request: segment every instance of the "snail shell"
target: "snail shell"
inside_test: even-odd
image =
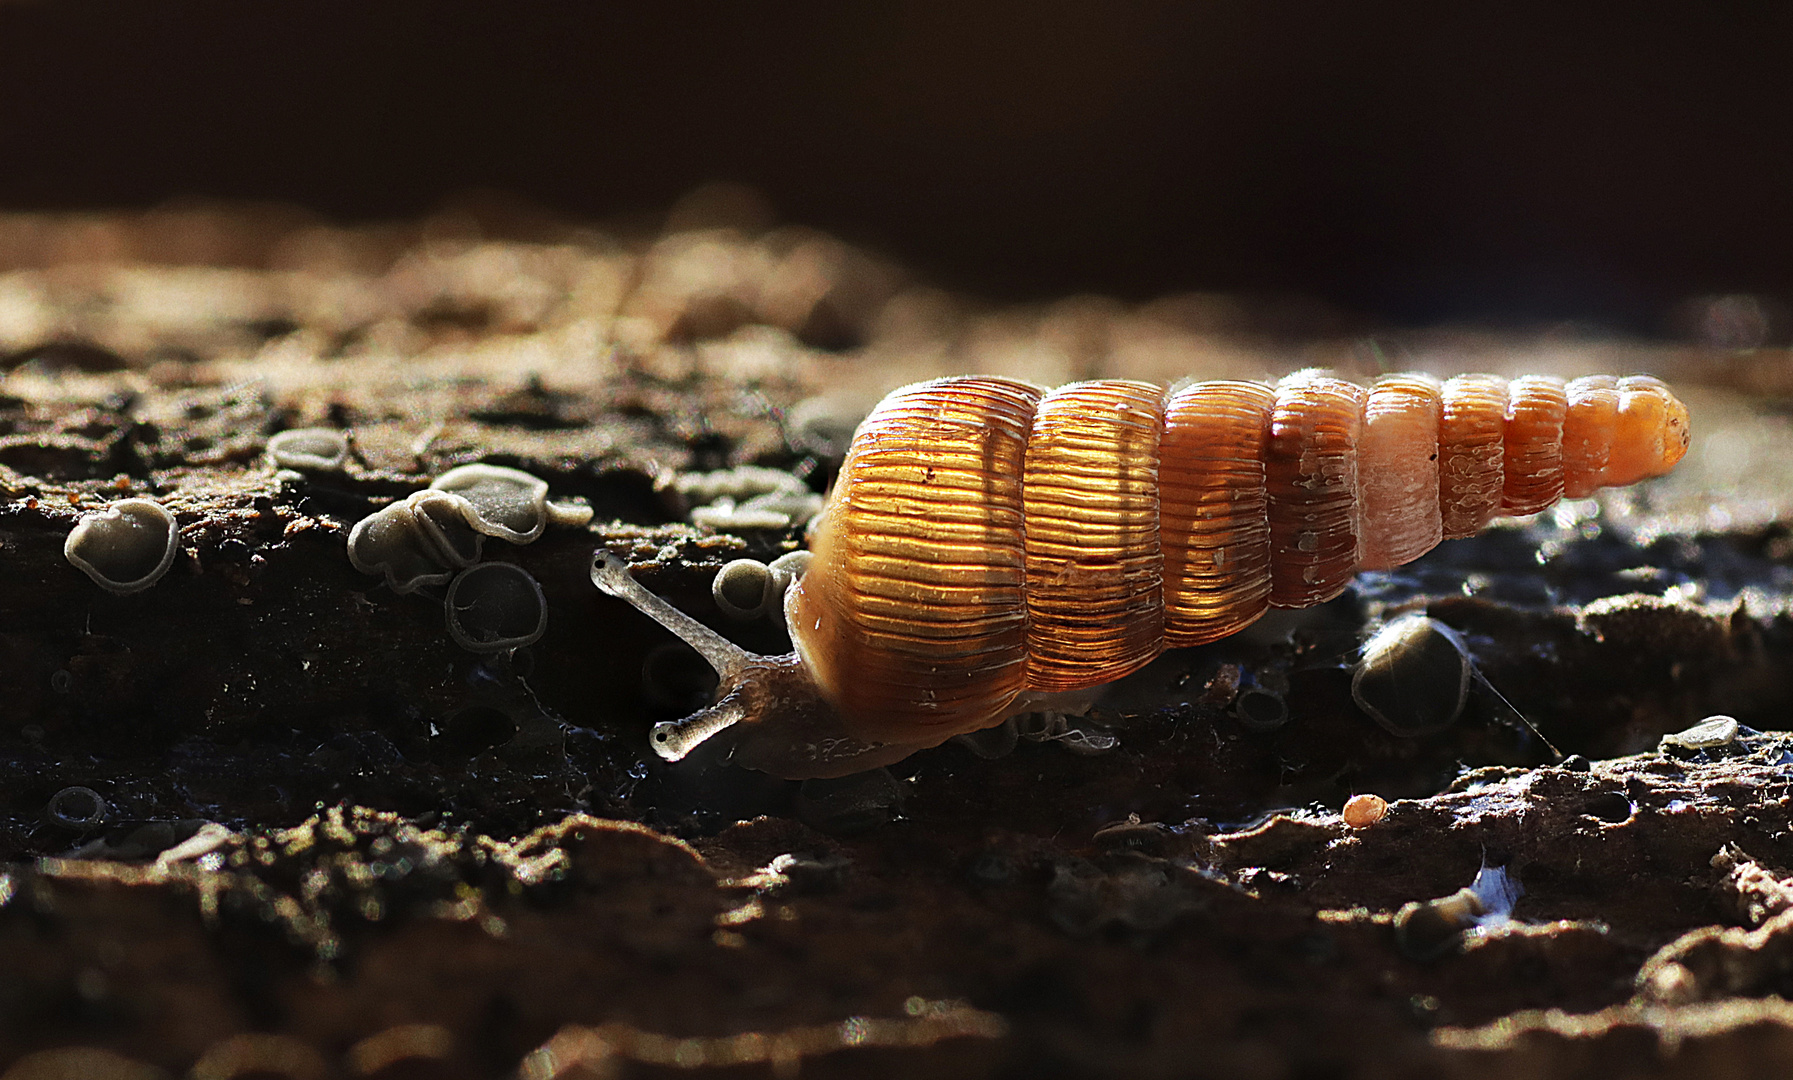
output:
[[[811,534],[811,567],[784,598],[794,657],[748,655],[643,591],[614,558],[600,553],[593,580],[693,641],[724,677],[718,705],[655,731],[655,749],[674,761],[717,731],[736,726],[734,760],[785,777],[833,776],[873,767],[1129,674],[1167,648],[1204,643],[1238,631],[1272,607],[1304,607],[1339,596],[1357,570],[1400,566],[1447,538],[1471,535],[1497,516],[1533,514],[1559,499],[1666,473],[1687,449],[1687,411],[1657,379],[1460,376],[1387,375],[1369,387],[1304,371],[1272,385],[1234,381],[1197,382],[1173,393],[1130,380],[1079,383],[1049,391],[1011,379],[965,376],[917,384],[891,393],[859,427],[828,506]]]

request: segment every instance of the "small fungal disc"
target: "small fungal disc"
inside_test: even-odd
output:
[[[583,503],[563,503],[547,502],[546,509],[550,524],[558,526],[583,527],[591,522],[594,516],[592,507]]]
[[[1426,616],[1408,615],[1383,626],[1365,645],[1352,679],[1352,696],[1361,709],[1388,731],[1398,736],[1412,736],[1437,731],[1449,726],[1461,714],[1466,698],[1472,669],[1466,645],[1454,630]]]
[[[776,579],[767,565],[756,560],[742,558],[724,565],[712,582],[712,594],[720,610],[732,618],[743,621],[758,618],[766,613],[774,600]]]
[[[450,584],[444,606],[448,632],[461,647],[478,653],[495,653],[524,647],[538,640],[545,631],[547,615],[545,597],[538,582],[526,571],[511,563],[487,562],[463,570]]]
[[[1742,727],[1734,717],[1726,715],[1714,715],[1680,732],[1662,736],[1660,746],[1692,750],[1700,750],[1726,746],[1736,741]]]
[[[689,516],[693,524],[717,531],[732,532],[773,531],[789,528],[793,522],[790,515],[778,510],[749,508],[735,505],[731,500],[724,499],[715,504],[693,509]]]
[[[1351,829],[1365,829],[1377,824],[1387,814],[1388,804],[1384,799],[1374,794],[1365,793],[1354,796],[1346,801],[1342,809],[1342,817],[1345,824]]]
[[[1464,931],[1476,925],[1485,910],[1480,898],[1473,889],[1465,887],[1450,895],[1425,902],[1409,902],[1395,915],[1394,926],[1397,947],[1409,958],[1422,961],[1436,959],[1458,946]]]
[[[1288,707],[1282,695],[1263,688],[1250,688],[1239,694],[1234,701],[1233,710],[1241,725],[1252,731],[1269,732],[1277,730],[1289,720]]]
[[[55,823],[74,829],[91,829],[103,824],[109,816],[109,809],[103,797],[91,788],[80,786],[71,786],[58,791],[49,801],[45,813]]]
[[[773,577],[774,588],[781,597],[787,589],[804,575],[813,558],[813,553],[805,549],[798,549],[769,562],[768,567]]]
[[[389,586],[397,593],[410,593],[427,584],[439,584],[449,580],[453,569],[445,567],[419,523],[414,503],[408,499],[389,506],[357,522],[350,533],[347,550],[351,564],[363,574],[384,574]]]
[[[348,454],[348,441],[345,433],[331,428],[302,428],[280,432],[269,439],[266,453],[271,464],[278,469],[290,469],[302,472],[328,472],[340,470],[345,464]]]
[[[178,529],[173,515],[160,504],[147,499],[134,498],[117,501],[100,511],[84,516],[71,531],[64,545],[65,558],[107,591],[122,594],[132,594],[150,588],[168,571],[178,550]]]
[[[432,482],[430,489],[449,492],[464,498],[471,508],[466,520],[474,530],[517,544],[530,544],[542,534],[550,518],[547,502],[548,484],[539,478],[517,469],[474,463],[452,469]]]

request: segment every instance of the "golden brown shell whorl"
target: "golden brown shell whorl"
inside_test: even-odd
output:
[[[1564,471],[1564,498],[1584,498],[1603,485],[1616,429],[1620,398],[1617,378],[1612,376],[1587,376],[1570,381],[1565,388],[1567,406],[1564,421],[1562,452]]]
[[[1661,381],[1649,376],[1629,376],[1617,380],[1619,400],[1613,424],[1611,446],[1606,465],[1600,476],[1600,486],[1626,485],[1667,473],[1686,453],[1691,435],[1686,408]]]
[[[1165,409],[1164,391],[1154,384],[1108,381],[1073,384],[1048,393],[1037,405],[1028,442],[1022,488],[1026,562],[1027,690],[1050,693],[1081,689],[1111,681],[1140,668],[1161,652],[1164,633],[1163,562],[1160,550],[1159,444]]]
[[[1443,417],[1443,391],[1438,381],[1426,375],[1398,374],[1377,379],[1366,398],[1362,432],[1358,445],[1361,542],[1359,569],[1385,569],[1404,564],[1432,549],[1442,538],[1440,470],[1440,429]]]
[[[938,729],[939,740],[996,722],[1026,684],[1027,656],[1022,491],[1023,457],[1041,389],[1017,381],[992,378],[961,378],[921,384],[892,393],[862,424],[850,448],[828,508],[812,533],[813,561],[787,602],[793,641],[822,691],[862,739],[912,743]]]
[[[1366,391],[1355,383],[1302,371],[1278,383],[1266,456],[1271,557],[1271,606],[1303,608],[1339,596],[1357,570],[1360,536],[1357,451]]]
[[[1524,376],[1510,381],[1503,440],[1502,514],[1519,517],[1537,513],[1561,499],[1564,488],[1562,444],[1568,402],[1564,380],[1553,376]]]
[[[1441,527],[1444,540],[1472,536],[1499,514],[1504,480],[1504,442],[1507,395],[1506,380],[1490,375],[1464,375],[1447,380],[1443,387],[1442,419],[1438,437]]]
[[[1160,536],[1164,562],[1165,646],[1194,646],[1228,636],[1259,618],[1270,602],[1270,534],[1266,512],[1267,494],[1264,458],[1276,396],[1271,387],[1256,382],[1212,381],[1192,384],[1173,394],[1167,406],[1160,448]]]

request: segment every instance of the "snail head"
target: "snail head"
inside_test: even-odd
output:
[[[680,761],[710,739],[726,740],[729,759],[735,764],[792,779],[838,777],[898,761],[916,750],[914,745],[870,742],[851,734],[796,653],[768,656],[747,651],[677,609],[642,586],[618,557],[602,548],[594,555],[592,581],[605,594],[624,600],[684,640],[717,672],[720,682],[715,703],[683,719],[658,723],[649,740],[657,755],[670,762]]]

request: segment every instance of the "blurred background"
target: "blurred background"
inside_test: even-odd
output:
[[[420,217],[468,196],[653,234],[686,192],[719,180],[760,192],[765,202],[733,209],[824,229],[954,289],[1005,303],[1088,292],[1135,300],[1192,290],[1309,298],[1377,325],[1552,328],[1745,348],[1788,344],[1793,168],[1787,52],[1793,7],[1763,4],[1455,6],[1404,0],[1350,4],[1263,2],[773,4],[539,2],[521,6],[459,0],[245,4],[235,0],[0,0],[0,208],[17,211],[151,208],[196,199],[288,202],[342,224]]]

